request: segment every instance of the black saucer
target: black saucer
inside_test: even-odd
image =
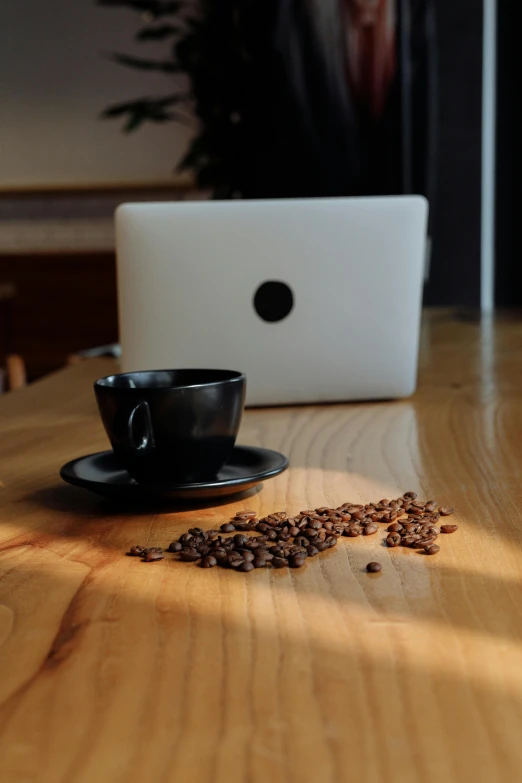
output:
[[[153,485],[138,484],[119,464],[112,450],[81,457],[69,462],[61,468],[60,475],[63,480],[71,484],[84,488],[104,497],[126,502],[149,500],[161,501],[220,497],[242,492],[267,479],[282,473],[288,466],[288,459],[278,452],[263,448],[236,445],[230,458],[212,481],[191,484]]]

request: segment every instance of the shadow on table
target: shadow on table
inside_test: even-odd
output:
[[[410,603],[410,615],[402,618],[371,610],[385,573],[368,578],[364,593],[353,579],[346,588],[330,583],[324,586],[322,608],[311,597],[324,575],[315,560],[299,572],[233,574],[245,591],[226,603],[228,572],[198,570],[195,565],[166,562],[144,565],[128,558],[121,568],[83,573],[73,561],[35,553],[34,559],[6,572],[8,604],[16,607],[16,622],[2,644],[8,665],[2,683],[0,769],[14,769],[20,758],[17,740],[22,741],[25,779],[71,779],[88,736],[88,763],[102,773],[112,758],[108,746],[132,749],[119,755],[118,777],[124,780],[174,780],[180,783],[215,779],[216,769],[233,772],[233,780],[293,779],[296,769],[303,783],[354,779],[400,783],[423,780],[465,781],[516,780],[520,762],[519,723],[522,712],[522,693],[510,645],[491,646],[488,627],[472,625],[477,638],[474,655],[460,643],[457,626],[447,617],[430,617]],[[182,568],[188,579],[169,589],[168,570]],[[502,588],[503,579],[481,578],[483,591]],[[348,599],[370,610],[364,614],[345,612]],[[60,738],[59,756],[45,744],[50,736]],[[406,624],[417,621],[416,636],[406,635]],[[460,576],[452,569],[441,569],[442,579]]]
[[[109,517],[150,516],[156,514],[165,514],[214,508],[233,504],[257,495],[261,490],[260,485],[247,491],[220,498],[179,501],[157,502],[151,501],[124,503],[120,500],[112,500],[98,497],[85,490],[63,484],[58,484],[54,486],[35,490],[23,497],[23,502],[29,502],[54,511],[79,515],[83,517]]]

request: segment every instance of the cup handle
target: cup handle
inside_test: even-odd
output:
[[[146,401],[139,401],[130,413],[127,424],[126,441],[126,446],[136,454],[145,456],[151,453],[155,446],[151,418],[150,409]]]

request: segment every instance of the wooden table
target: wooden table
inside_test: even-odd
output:
[[[248,411],[239,441],[272,447],[290,455],[291,469],[252,496],[216,507],[155,513],[121,511],[95,496],[60,483],[57,469],[71,457],[107,447],[96,412],[90,381],[114,366],[100,359],[67,370],[0,401],[0,605],[1,702],[0,780],[8,782],[89,783],[339,783],[423,783],[519,781],[522,777],[522,320],[476,323],[441,314],[429,317],[423,333],[420,389],[410,401]],[[455,506],[459,532],[443,539],[439,556],[426,557],[413,550],[384,548],[382,535],[347,540],[299,570],[260,570],[246,575],[166,560],[148,565],[122,555],[130,544],[166,545],[190,525],[215,526],[240,509],[255,508],[259,514],[391,497],[410,489]],[[368,576],[363,568],[372,559],[383,563],[382,573]]]

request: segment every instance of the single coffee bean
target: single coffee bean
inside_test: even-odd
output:
[[[200,559],[201,555],[194,549],[186,549],[181,551],[180,555],[180,559],[185,562],[194,562]]]
[[[308,556],[313,557],[319,554],[319,550],[316,546],[312,545],[309,545],[306,549]]]
[[[235,551],[237,552],[237,554],[241,556],[244,560],[248,562],[252,562],[255,559],[256,555],[251,551],[247,549],[239,549]]]
[[[274,556],[271,552],[267,551],[268,552],[263,552],[262,555],[267,562],[271,562],[274,558]]]
[[[238,533],[233,537],[234,543],[237,546],[241,547],[248,542],[249,538],[246,536],[240,533]]]
[[[303,566],[305,562],[306,556],[307,555],[300,554],[296,554],[290,558],[289,563],[290,567],[295,568],[299,568]]]
[[[191,535],[196,536],[201,536],[206,535],[202,529],[198,527],[194,527],[196,528],[190,528],[188,531]]]
[[[454,509],[451,507],[447,506],[443,506],[438,508],[438,512],[443,516],[448,516],[454,513]]]
[[[330,544],[325,541],[320,541],[315,544],[316,548],[321,552],[325,551],[326,549],[330,548]]]
[[[267,566],[267,562],[265,558],[263,557],[257,557],[252,561],[252,565],[256,568],[263,568]]]
[[[253,562],[247,561],[243,561],[243,563],[238,566],[237,570],[243,572],[249,572],[253,570],[254,570],[254,566]]]
[[[304,535],[310,540],[317,538],[318,534],[318,530],[308,528],[304,531]]]
[[[446,534],[454,533],[458,528],[459,527],[455,524],[442,524],[440,527],[440,532]]]
[[[379,529],[379,527],[377,523],[373,522],[367,525],[366,525],[363,531],[363,535],[367,536],[375,534]]]
[[[303,535],[304,536],[299,536],[295,537],[294,542],[295,546],[306,546],[310,543],[309,542],[308,538]]]
[[[376,573],[380,571],[381,571],[382,567],[380,563],[374,561],[369,563],[368,563],[366,567],[366,571],[370,573]]]
[[[234,520],[234,522],[233,523],[236,531],[241,531],[246,532],[255,529],[255,524],[253,525],[246,521],[238,520]]]
[[[424,548],[425,553],[428,555],[433,555],[439,552],[440,551],[440,547],[438,545],[434,544],[430,544]]]
[[[242,557],[234,553],[229,556],[227,560],[228,567],[235,569],[239,568],[242,564],[246,562]]]
[[[391,533],[396,533],[400,532],[403,528],[402,524],[398,523],[399,522],[394,522],[387,527],[387,531]]]
[[[417,498],[417,494],[415,492],[409,491],[405,493],[404,493],[403,497],[411,500],[415,500]]]
[[[135,545],[136,546],[131,546],[129,550],[126,554],[129,556],[142,557],[145,553],[146,551],[144,547]],[[181,545],[179,547],[181,550]]]
[[[359,534],[355,528],[354,526],[349,526],[344,530],[343,535],[347,537],[357,537]]]
[[[149,562],[158,561],[164,559],[164,555],[162,551],[158,551],[153,549],[145,552],[143,558],[143,562]]]
[[[334,536],[330,536],[326,538],[324,543],[326,543],[330,549],[337,545],[337,538]]]
[[[187,544],[192,541],[193,537],[190,533],[185,533],[180,536],[179,541],[182,545]]]
[[[414,536],[408,535],[401,537],[401,546],[409,547],[410,546],[417,540]]]
[[[300,530],[297,526],[292,526],[288,531],[291,537],[299,536]]]
[[[216,558],[211,555],[207,555],[202,558],[200,565],[200,567],[205,568],[210,568],[216,566],[218,562]]]
[[[241,511],[236,514],[236,518],[241,519],[252,519],[256,518],[257,514],[258,513],[252,510],[243,510],[245,511]]]
[[[284,567],[288,565],[288,561],[286,558],[280,557],[275,557],[275,555],[272,561],[271,560],[273,568],[280,568]]]
[[[437,509],[437,505],[435,501],[431,500],[426,503],[426,504],[424,508],[426,512],[430,512],[430,513],[436,510]]]
[[[199,552],[201,556],[205,556],[211,551],[211,547],[207,544],[199,543],[195,546],[195,549]]]
[[[365,511],[361,510],[357,510],[356,512],[352,514],[352,518],[359,520],[360,520],[364,519],[366,515]]]
[[[386,543],[388,547],[395,547],[399,546],[401,542],[401,538],[400,534],[396,532],[393,532],[388,535],[386,539]]]
[[[220,526],[220,530],[223,532],[232,532],[235,530],[235,526],[232,523],[228,522],[230,523],[225,523]]]
[[[214,529],[211,529],[206,532],[207,539],[214,539],[219,533],[219,531]]]
[[[266,533],[269,529],[270,531],[270,526],[263,522],[259,522],[256,526],[256,531],[260,532],[261,533]]]

